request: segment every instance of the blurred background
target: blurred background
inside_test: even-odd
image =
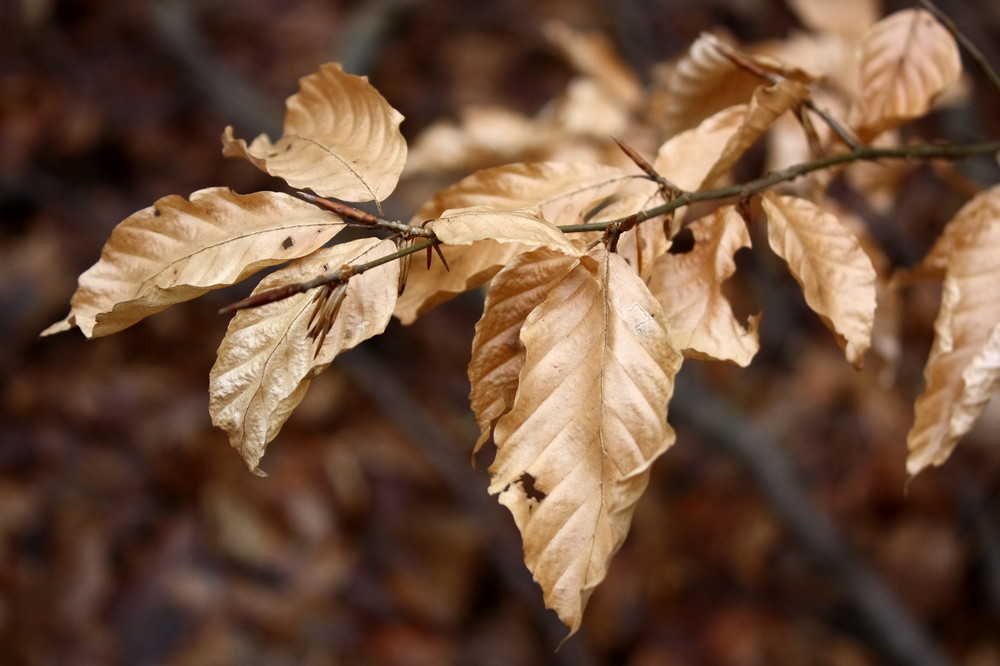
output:
[[[228,123],[243,137],[280,132],[283,103],[300,78],[331,59],[370,80],[404,116],[407,137],[471,104],[496,104],[533,115],[562,90],[574,73],[541,30],[550,19],[604,33],[642,77],[654,63],[680,55],[702,30],[720,26],[742,41],[784,37],[797,21],[780,0],[554,0],[194,1],[7,0],[0,10],[0,664],[844,664],[1000,664],[1000,411],[991,407],[946,465],[907,483],[904,450],[938,299],[934,286],[912,289],[904,300],[900,364],[889,384],[876,366],[856,373],[777,264],[752,265],[763,314],[763,351],[746,371],[718,364],[686,363],[671,411],[679,442],[657,462],[628,539],[590,603],[581,631],[555,651],[565,634],[524,567],[512,519],[486,492],[488,453],[477,472],[467,464],[476,430],[468,411],[465,367],[482,296],[467,295],[348,353],[317,380],[262,462],[268,478],[253,477],[207,417],[207,373],[228,321],[215,310],[247,293],[245,284],[177,306],[113,337],[87,342],[76,332],[38,340],[38,332],[66,314],[77,276],[93,263],[114,224],[160,197],[221,184],[243,193],[280,186],[245,163],[222,159],[218,136]],[[888,212],[859,211],[871,224],[891,224],[915,260],[969,193],[919,169],[902,183]],[[928,119],[929,130],[957,139],[1000,136],[998,93],[974,76],[975,94],[968,107]],[[999,67],[1000,11],[988,0],[941,3]],[[410,186],[392,212],[405,220],[424,194]]]

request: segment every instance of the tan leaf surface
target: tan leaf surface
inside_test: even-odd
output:
[[[675,135],[660,147],[653,165],[657,172],[681,189],[687,191],[695,191],[701,188],[706,177],[718,161],[728,141],[742,125],[748,108],[747,104],[739,104],[724,109],[705,119],[698,126]]]
[[[692,251],[682,254],[662,254],[655,263],[649,285],[651,291],[663,308],[673,344],[687,356],[730,361],[746,367],[759,349],[756,317],[751,320],[749,330],[737,321],[728,300],[722,291],[722,283],[736,272],[733,256],[739,249],[751,246],[750,237],[743,219],[732,205],[688,224],[696,242]]]
[[[497,422],[495,436],[498,452],[491,470],[491,490],[512,513],[522,535],[526,563],[543,590],[545,601],[574,632],[579,628],[584,607],[595,586],[605,577],[610,559],[625,539],[635,506],[648,481],[651,462],[673,442],[674,434],[664,417],[681,357],[671,346],[660,306],[622,259],[599,248],[596,260],[588,255],[562,279],[524,323],[519,337],[527,350],[513,408]]]
[[[474,454],[487,440],[497,419],[511,408],[519,374],[523,366],[525,354],[519,336],[522,325],[527,317],[544,299],[555,284],[566,275],[578,260],[574,257],[542,247],[516,257],[492,279],[486,296],[483,314],[476,326],[468,372],[471,387],[470,404],[480,429],[480,435],[474,448]]]
[[[834,34],[849,38],[858,38],[875,23],[879,16],[880,9],[875,0],[839,0],[835,2],[828,2],[812,0],[787,0],[788,5],[804,25],[814,31]]]
[[[233,284],[263,268],[306,255],[332,239],[344,226],[340,218],[304,201],[282,193],[263,192],[239,196],[226,188],[209,188],[194,192],[188,200],[176,195],[161,198],[151,206],[129,216],[115,228],[104,247],[99,261],[80,276],[78,288],[71,299],[71,311],[66,319],[51,326],[43,334],[57,333],[76,325],[88,338],[107,335],[121,330],[154,313],[217,288]]]
[[[248,147],[244,140],[234,138],[232,127],[227,127],[222,137],[224,156],[243,157],[265,172],[281,178],[295,188],[307,188],[322,196],[357,202],[385,199],[395,188],[406,159],[406,143],[398,128],[403,118],[364,78],[345,74],[337,63],[327,63],[313,74],[300,79],[300,91],[288,99],[282,137],[273,143],[266,134],[259,135]]]
[[[746,151],[768,130],[778,117],[797,106],[808,97],[810,88],[792,79],[783,79],[777,84],[758,87],[754,92],[743,119],[737,131],[730,136],[719,158],[704,179],[704,183],[710,183],[729,171]]]
[[[940,465],[946,460],[959,440],[971,427],[995,389],[1000,375],[1000,302],[996,297],[996,287],[1000,272],[1000,187],[994,187],[978,195],[959,211],[950,223],[950,248],[939,313],[935,323],[935,338],[925,370],[925,390],[915,403],[915,422],[908,436],[909,455],[906,467],[912,476],[930,465]]]
[[[851,364],[860,368],[865,353],[870,345],[876,305],[876,273],[871,261],[855,235],[833,215],[804,199],[768,193],[763,194],[762,202],[768,221],[767,228],[769,243],[774,251],[786,261],[792,274],[802,287],[806,302],[820,317],[837,338]]]
[[[671,135],[696,126],[703,120],[728,107],[748,101],[761,80],[745,69],[738,67],[721,53],[717,47],[721,39],[709,33],[702,33],[678,62],[665,81],[665,131]]]
[[[508,211],[498,210],[485,206],[475,206],[468,208],[447,211],[429,226],[443,243],[450,245],[470,245],[475,242],[490,239],[503,243],[517,243],[537,247],[545,246],[572,255],[577,254],[577,250],[564,234],[544,219],[537,208],[527,208]]]
[[[958,47],[950,33],[927,10],[909,9],[896,12],[876,23],[866,35],[861,47],[861,94],[852,115],[852,124],[861,140],[868,141],[884,131],[927,113],[935,99],[960,79],[961,63]]]
[[[477,172],[438,193],[418,210],[410,222],[415,225],[438,218],[448,210],[484,206],[497,210],[513,210],[536,207],[547,222],[557,226],[582,222],[592,208],[631,182],[632,178],[619,169],[597,164],[532,163],[507,165]],[[396,316],[405,324],[411,323],[431,308],[487,281],[514,257],[529,248],[521,244],[482,240],[468,247],[441,247],[450,269],[435,259],[428,269],[425,263],[414,261],[410,269],[406,289],[397,302]]]
[[[470,106],[458,110],[458,120],[444,120],[436,122],[420,133],[410,148],[405,169],[406,176],[455,170],[468,172],[524,158],[521,156],[541,153],[550,139],[546,134],[539,131],[537,120],[506,108],[490,106]]]
[[[210,374],[210,411],[214,425],[226,432],[232,445],[255,473],[260,473],[258,464],[267,446],[304,396],[311,379],[327,368],[338,354],[383,331],[391,316],[397,294],[399,262],[394,261],[350,278],[336,318],[321,348],[309,337],[310,321],[316,309],[315,290],[261,306],[239,311],[231,321]],[[306,280],[348,264],[365,262],[395,252],[395,244],[390,240],[360,239],[321,250],[267,276],[255,291]]]

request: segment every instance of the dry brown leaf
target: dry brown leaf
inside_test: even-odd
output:
[[[172,305],[194,298],[210,290],[233,284],[263,268],[304,256],[325,244],[344,227],[339,217],[284,193],[262,192],[241,196],[225,188],[209,188],[194,192],[188,200],[176,195],[167,196],[126,218],[114,229],[103,250],[100,260],[80,276],[78,288],[71,300],[71,311],[66,319],[49,327],[43,334],[59,332],[77,325],[87,338],[112,334]]]
[[[405,175],[454,171],[468,172],[515,160],[524,160],[528,156],[541,154],[550,140],[548,133],[540,132],[536,120],[515,111],[493,106],[474,106],[461,109],[457,121],[439,121],[421,132],[411,146],[405,169]]]
[[[692,251],[682,254],[663,254],[656,260],[649,284],[650,289],[663,308],[673,344],[689,357],[731,361],[745,368],[759,349],[757,327],[759,317],[751,318],[749,329],[739,323],[734,316],[729,302],[722,291],[722,283],[734,274],[736,267],[733,256],[739,249],[751,246],[750,237],[743,219],[733,206],[727,206],[689,224],[695,243]]]
[[[532,163],[507,165],[478,172],[441,191],[419,209],[410,222],[415,225],[438,218],[448,210],[484,206],[497,210],[514,210],[536,206],[546,221],[555,226],[582,222],[591,209],[629,183],[633,179],[619,169],[597,164]],[[440,261],[433,261],[430,267],[415,261],[410,269],[406,289],[399,299],[395,315],[405,324],[411,323],[431,308],[487,281],[514,257],[529,248],[517,243],[502,243],[487,239],[468,247],[441,247],[448,262],[448,269]]]
[[[339,64],[327,63],[313,74],[300,79],[300,91],[288,99],[282,137],[273,144],[267,135],[261,134],[248,146],[244,140],[234,138],[232,127],[227,127],[223,135],[223,154],[230,157],[243,157],[265,172],[283,179],[293,187],[311,190],[319,195],[353,202],[382,201],[394,190],[405,163],[407,148],[399,127],[403,119],[368,82],[366,78],[345,74]]]
[[[622,106],[631,107],[638,103],[642,93],[640,82],[634,72],[622,59],[606,36],[600,33],[588,33],[577,31],[564,23],[552,21],[544,25],[545,36],[559,48],[570,63],[577,71],[596,81]]]
[[[802,103],[809,95],[809,88],[795,80],[784,79],[775,84],[758,87],[753,94],[741,124],[735,133],[730,136],[718,160],[705,177],[703,183],[709,184],[730,170],[744,153],[767,131],[778,117]]]
[[[835,2],[828,2],[812,0],[788,0],[787,3],[799,19],[803,25],[815,31],[834,34],[851,39],[857,39],[876,22],[881,12],[875,0],[839,0]]]
[[[512,513],[523,538],[525,561],[543,590],[545,601],[574,633],[579,628],[584,607],[595,586],[605,577],[610,559],[625,539],[635,506],[648,481],[651,462],[673,442],[674,434],[664,417],[681,357],[671,346],[659,304],[621,258],[598,247],[596,259],[588,256],[561,280],[524,323],[519,336],[527,351],[513,408],[498,421],[495,432],[497,452],[490,489]]]
[[[233,318],[218,351],[218,358],[210,373],[210,408],[213,424],[226,432],[231,443],[252,471],[260,473],[258,464],[267,446],[304,396],[311,379],[327,368],[338,354],[383,331],[391,317],[397,294],[399,262],[393,261],[350,278],[336,317],[320,349],[309,334],[314,310],[323,303],[315,301],[315,290],[261,306],[239,311]],[[395,244],[390,240],[360,239],[321,250],[265,277],[255,291],[303,281],[350,264],[365,262],[395,252]]]
[[[769,243],[774,251],[786,261],[792,274],[802,287],[806,302],[835,335],[851,364],[859,368],[870,345],[876,305],[876,273],[871,261],[855,235],[833,215],[804,199],[767,192],[761,199],[768,220],[767,227]]]
[[[665,129],[669,136],[696,126],[703,120],[728,107],[748,101],[761,80],[750,72],[737,66],[720,52],[718,45],[721,41],[719,37],[704,32],[690,47],[686,54],[680,59],[665,81],[666,108]]]
[[[742,125],[748,108],[747,104],[739,104],[720,111],[701,122],[698,126],[675,135],[660,147],[653,165],[655,170],[683,191],[695,191],[701,188],[713,166],[717,163],[724,148],[729,140]]]
[[[936,99],[950,87],[959,82],[962,69],[958,48],[953,37],[929,12],[919,9],[909,9],[896,12],[876,23],[866,35],[861,47],[861,94],[852,115],[852,124],[859,138],[867,142],[884,131],[927,113]]]
[[[470,404],[481,431],[473,452],[477,452],[489,437],[496,420],[510,409],[519,374],[524,362],[524,348],[519,339],[521,327],[526,318],[544,299],[552,288],[577,263],[577,258],[541,247],[516,257],[492,279],[486,296],[483,314],[476,326],[468,372],[471,387]]]
[[[908,436],[909,455],[906,468],[913,475],[930,465],[940,465],[946,460],[959,440],[971,427],[995,389],[1000,375],[1000,302],[996,298],[996,286],[1000,273],[1000,185],[978,195],[963,207],[949,224],[948,256],[940,309],[935,324],[935,338],[925,370],[925,390],[915,403],[915,422]]]

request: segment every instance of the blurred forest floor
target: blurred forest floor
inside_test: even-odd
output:
[[[207,375],[227,323],[215,310],[248,292],[242,285],[171,309],[110,338],[87,342],[76,333],[37,340],[40,330],[65,315],[77,275],[94,262],[113,224],[162,196],[223,184],[243,193],[276,186],[249,165],[221,158],[218,135],[228,123],[243,137],[279,130],[284,98],[322,62],[340,59],[351,73],[364,73],[404,116],[407,137],[469,104],[494,103],[533,114],[565,85],[572,73],[540,30],[550,18],[606,33],[638,72],[683,51],[702,30],[722,25],[741,41],[785,36],[796,21],[780,1],[575,0],[376,0],[372,2],[21,0],[0,8],[0,373],[0,664],[634,664],[879,664],[928,645],[925,663],[1000,664],[1000,411],[991,408],[945,466],[905,483],[905,443],[938,300],[933,288],[913,290],[906,302],[902,361],[894,385],[882,385],[876,367],[855,373],[786,277],[775,277],[763,302],[763,350],[749,369],[689,362],[679,381],[674,421],[679,441],[657,464],[624,547],[590,602],[582,630],[555,653],[564,634],[521,562],[519,541],[509,514],[486,495],[488,455],[476,472],[467,463],[476,431],[468,412],[465,364],[481,302],[471,294],[351,352],[318,379],[263,461],[269,478],[252,477],[207,416]],[[964,198],[920,170],[902,189],[893,215],[923,249]],[[1000,136],[1000,103],[981,85],[966,116],[937,118],[935,130],[956,140]],[[942,4],[999,66],[1000,12],[987,0]]]

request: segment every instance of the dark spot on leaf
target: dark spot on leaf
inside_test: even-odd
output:
[[[294,240],[289,236],[283,241],[282,246],[285,250],[289,249],[290,248],[294,245]]]
[[[517,480],[523,487],[526,497],[540,502],[546,498],[547,494],[536,487],[536,481],[534,477],[527,473],[523,473]]]
[[[689,228],[685,227],[674,236],[672,243],[668,251],[672,254],[685,254],[691,252],[694,248],[695,242],[693,234]]]

